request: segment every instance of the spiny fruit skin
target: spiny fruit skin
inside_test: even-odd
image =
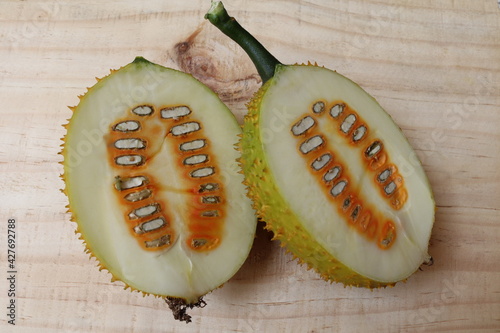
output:
[[[282,247],[286,247],[294,256],[299,259],[299,263],[305,263],[309,269],[313,268],[324,280],[341,282],[347,286],[374,288],[392,286],[396,283],[385,283],[372,280],[358,274],[340,262],[320,245],[314,239],[309,232],[304,229],[300,221],[286,203],[272,176],[269,172],[269,168],[261,142],[261,134],[258,120],[260,115],[262,98],[273,83],[272,78],[257,91],[252,99],[248,104],[248,110],[243,127],[244,134],[240,142],[242,152],[241,165],[245,175],[245,183],[248,187],[248,195],[253,201],[258,217],[266,222],[266,229],[274,232],[274,239],[279,240]]]
[[[133,62],[101,79],[82,96],[78,105],[69,109],[73,112],[68,124],[63,125],[67,132],[63,139],[62,150],[64,173],[61,177],[66,186],[62,191],[69,199],[68,211],[77,227],[75,232],[84,243],[84,252],[97,259],[98,269],[110,271],[112,281],[121,281],[126,289],[160,297],[167,297],[167,304],[174,305],[180,320],[189,320],[184,308],[200,304],[200,297],[224,284],[241,266],[249,253],[255,233],[256,218],[246,195],[242,175],[231,169],[239,154],[235,149],[241,130],[232,114],[212,91],[188,74],[154,64],[138,56]],[[149,234],[156,241],[158,233],[173,230],[173,237],[165,238],[165,243],[142,241]],[[142,156],[142,163],[135,165],[122,164],[133,160],[134,156]],[[141,184],[130,182],[124,187],[125,181],[141,179]],[[208,243],[211,237],[217,237],[214,243]],[[222,226],[215,230],[215,222]],[[148,108],[148,114],[141,113]]]

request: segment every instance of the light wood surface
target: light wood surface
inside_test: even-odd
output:
[[[290,63],[312,61],[336,70],[359,83],[380,102],[400,126],[416,150],[432,183],[438,208],[429,250],[436,263],[390,289],[369,291],[325,282],[299,265],[259,226],[254,248],[241,270],[223,287],[206,296],[207,307],[193,310],[193,323],[175,322],[163,300],[125,291],[120,283],[111,283],[109,273],[98,271],[95,261],[88,258],[65,209],[67,198],[58,190],[63,187],[59,151],[69,107],[78,103],[77,96],[101,77],[141,55],[156,63],[190,72],[214,89],[241,120],[246,103],[260,84],[256,71],[238,47],[202,19],[210,4],[208,0],[100,1],[13,1],[0,1],[0,209],[0,332],[436,332],[500,332],[500,30],[500,11],[496,0],[357,0],[265,1],[225,0],[227,10],[252,32],[283,62]],[[7,219],[16,218],[17,230],[16,327],[7,324],[8,289],[7,272]]]

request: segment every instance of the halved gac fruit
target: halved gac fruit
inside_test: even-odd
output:
[[[277,239],[301,261],[313,268],[325,279],[355,286],[376,287],[386,286],[405,279],[418,269],[421,264],[429,260],[428,244],[434,219],[435,204],[429,183],[417,156],[400,129],[375,100],[355,83],[334,71],[314,65],[284,65],[273,56],[233,18],[228,15],[221,2],[213,2],[206,17],[223,32],[242,46],[255,64],[264,84],[249,103],[240,144],[243,152],[241,162],[251,197],[260,218],[264,220]]]
[[[245,191],[236,161],[239,155],[235,148],[241,130],[233,115],[212,91],[188,74],[154,64],[142,58],[136,58],[135,61],[103,78],[82,97],[69,122],[63,148],[65,191],[69,199],[69,208],[89,251],[114,277],[133,289],[149,294],[167,297],[180,319],[189,320],[189,316],[185,315],[185,307],[199,303],[201,297],[229,280],[246,260],[253,241],[257,220]]]

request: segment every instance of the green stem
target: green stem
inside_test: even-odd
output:
[[[263,83],[273,77],[275,71],[276,65],[282,64],[274,56],[265,49],[263,45],[259,42],[232,17],[229,16],[221,1],[213,1],[211,7],[205,16],[209,21],[225,34],[241,46],[251,59],[257,69],[259,74],[262,79]]]

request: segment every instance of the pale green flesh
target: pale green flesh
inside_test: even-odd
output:
[[[236,160],[239,155],[234,148],[241,130],[234,117],[213,92],[189,75],[140,60],[125,67],[100,81],[82,99],[70,121],[64,147],[64,175],[71,210],[83,237],[93,255],[117,278],[133,288],[152,294],[183,298],[189,303],[196,302],[199,297],[220,286],[233,276],[246,259],[253,242],[256,220],[250,201],[245,194],[242,175],[238,173]],[[157,194],[169,205],[173,225],[180,237],[175,244],[166,250],[149,252],[142,249],[132,235],[125,222],[123,212],[118,203],[113,184],[118,172],[109,165],[109,158],[104,138],[116,121],[125,119],[132,108],[138,105],[188,105],[202,125],[205,135],[210,141],[212,151],[216,156],[227,200],[226,217],[220,245],[214,250],[203,252],[192,251],[185,245],[187,212],[186,186],[172,155],[176,148],[165,136],[167,128],[159,132],[158,139],[148,146],[157,153],[148,164],[147,172],[162,184],[162,192]],[[151,121],[165,127],[160,119],[152,117]]]
[[[426,176],[411,147],[401,131],[379,104],[356,84],[335,72],[322,68],[310,66],[279,66],[261,102],[259,121],[260,139],[270,174],[286,203],[286,207],[274,207],[269,209],[291,210],[314,240],[343,264],[358,274],[375,281],[391,283],[405,279],[415,271],[428,258],[427,249],[434,218],[435,207],[431,190]],[[344,100],[367,122],[371,132],[383,142],[386,151],[403,176],[409,199],[400,211],[395,211],[381,196],[373,181],[373,174],[368,174],[361,160],[364,145],[356,147],[349,146],[333,127],[333,123],[326,115],[320,118],[318,124],[321,131],[347,165],[353,177],[356,188],[361,188],[368,201],[396,223],[397,239],[391,248],[384,250],[352,228],[327,197],[319,184],[309,171],[310,166],[297,149],[297,139],[290,130],[295,121],[310,110],[311,103],[320,100],[332,101]]]

